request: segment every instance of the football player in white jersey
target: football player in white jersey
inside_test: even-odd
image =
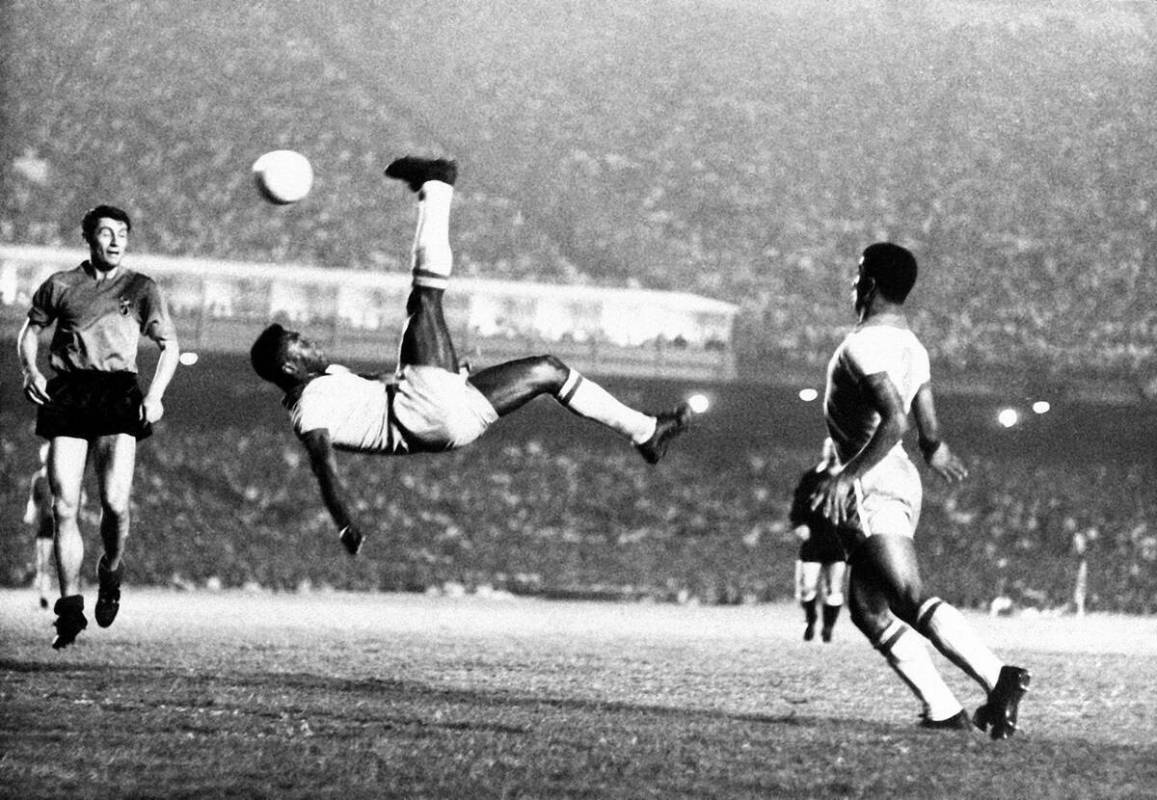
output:
[[[663,457],[671,440],[687,429],[692,412],[686,403],[654,415],[635,410],[552,355],[533,356],[496,365],[467,376],[461,369],[443,314],[442,298],[450,277],[453,259],[449,239],[450,207],[458,172],[455,161],[407,156],[390,163],[385,174],[406,184],[418,195],[418,220],[412,251],[412,288],[394,376],[364,377],[332,364],[321,349],[297,333],[271,324],[251,347],[251,362],[258,375],[283,389],[292,427],[306,449],[325,504],[339,530],[340,541],[351,554],[359,552],[365,533],[354,517],[336,466],[335,450],[390,455],[443,451],[466,446],[483,434],[491,424],[540,395],[550,395],[574,413],[600,423],[628,438],[647,462],[655,464]]]
[[[816,488],[812,503],[835,522],[859,531],[848,558],[850,567],[848,606],[852,620],[923,703],[922,726],[933,728],[970,729],[975,725],[999,740],[1015,734],[1020,701],[1031,679],[1027,670],[1004,664],[979,638],[957,609],[925,590],[921,581],[913,539],[920,515],[922,490],[919,473],[906,454],[902,440],[914,416],[921,453],[931,470],[950,482],[966,478],[966,468],[941,439],[931,388],[928,353],[909,328],[903,305],[917,278],[917,261],[907,249],[891,243],[875,243],[862,252],[852,298],[859,323],[837,348],[828,365],[824,418],[840,459]],[[937,670],[924,643],[924,638],[986,690],[987,698],[970,719]]]

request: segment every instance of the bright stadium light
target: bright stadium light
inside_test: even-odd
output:
[[[1011,428],[1018,424],[1020,416],[1016,409],[1010,408],[1005,408],[1000,411],[997,416],[997,420],[1000,425],[1006,428]]]
[[[687,402],[689,406],[694,413],[701,414],[706,412],[710,406],[710,400],[705,394],[697,393],[687,397]]]
[[[179,364],[186,366],[190,366],[195,365],[199,359],[198,353],[186,351],[181,353],[179,357]]]
[[[805,389],[800,390],[798,397],[804,402],[810,402],[815,401],[818,397],[818,391],[813,388],[805,388]]]
[[[1049,402],[1045,401],[1037,401],[1033,403],[1032,408],[1033,412],[1039,415],[1047,413],[1051,410],[1051,406]]]

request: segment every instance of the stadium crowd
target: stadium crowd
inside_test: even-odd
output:
[[[370,526],[370,540],[358,560],[348,560],[320,500],[302,448],[279,426],[224,424],[200,429],[174,424],[142,451],[133,508],[135,531],[130,581],[155,585],[294,590],[302,587],[402,591],[485,590],[712,603],[755,602],[790,599],[797,543],[786,520],[790,493],[797,472],[814,462],[814,452],[771,441],[738,448],[701,434],[653,470],[613,437],[593,441],[574,432],[558,438],[512,427],[466,450],[427,458],[344,458],[341,466]],[[971,479],[950,489],[930,479],[919,540],[927,579],[956,604],[985,609],[998,596],[1040,610],[1060,610],[1072,601],[1079,554],[1073,550],[1077,532],[1088,541],[1088,611],[1157,612],[1157,501],[1149,489],[1157,478],[1152,465],[1044,463],[1030,459],[971,458]],[[0,556],[6,585],[23,585],[31,575],[32,533],[11,513],[0,520]],[[5,411],[0,460],[5,475],[32,474],[35,451],[20,419]],[[4,508],[23,508],[27,486],[7,480],[0,489]]]
[[[818,365],[846,324],[845,295],[853,258],[866,241],[888,236],[913,246],[929,274],[914,298],[916,321],[937,360],[967,369],[995,364],[1062,376],[1076,370],[1127,376],[1146,386],[1157,371],[1157,288],[1147,277],[1157,266],[1157,80],[1153,27],[1127,5],[1066,10],[995,3],[965,17],[888,4],[848,12],[802,3],[771,7],[736,4],[669,15],[645,3],[599,2],[580,13],[567,4],[503,0],[484,14],[466,4],[432,15],[426,2],[250,5],[156,1],[96,11],[66,3],[14,2],[23,43],[5,76],[46,90],[9,92],[13,136],[4,136],[0,242],[75,245],[72,223],[96,186],[110,187],[103,165],[131,158],[119,191],[141,222],[135,251],[404,270],[410,219],[383,213],[380,165],[388,155],[408,148],[450,149],[466,164],[455,223],[459,275],[688,289],[743,305],[736,345],[752,371],[789,359]],[[314,196],[298,207],[274,210],[256,201],[247,168],[259,151],[288,146],[309,154],[319,174]],[[84,55],[60,56],[59,36],[85,29]],[[83,22],[96,12],[107,16],[107,36]],[[121,102],[104,103],[97,83]]]

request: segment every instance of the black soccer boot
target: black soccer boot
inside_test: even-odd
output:
[[[1017,728],[1019,703],[1028,690],[1031,677],[1029,672],[1022,668],[1011,666],[1002,666],[996,685],[988,695],[987,702],[976,710],[973,717],[974,724],[982,730],[988,730],[991,738],[995,740],[1009,738],[1016,732]]]
[[[94,616],[98,625],[103,628],[109,627],[115,619],[119,610],[120,590],[124,569],[123,559],[117,570],[112,571],[107,568],[108,556],[103,554],[98,564],[98,581],[99,587],[98,596],[94,610]]]
[[[663,458],[671,441],[685,431],[689,426],[693,413],[688,403],[684,402],[671,411],[661,412],[656,416],[657,420],[656,430],[650,439],[634,446],[649,464],[656,464]]]
[[[57,616],[54,626],[57,632],[52,644],[53,649],[63,649],[74,642],[78,634],[87,627],[87,620],[83,612],[84,601],[82,595],[71,595],[57,599],[54,605],[54,612]]]
[[[384,171],[386,176],[406,183],[412,191],[418,192],[424,183],[432,180],[454,185],[457,177],[457,163],[451,159],[433,159],[414,156],[404,156],[390,163]]]

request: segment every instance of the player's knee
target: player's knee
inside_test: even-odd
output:
[[[557,357],[551,354],[546,354],[532,357],[531,370],[534,382],[539,385],[549,387],[556,390],[562,387],[570,372],[569,367]]]
[[[53,514],[58,526],[62,523],[72,522],[77,519],[79,508],[77,503],[67,498],[61,496],[53,497]]]

